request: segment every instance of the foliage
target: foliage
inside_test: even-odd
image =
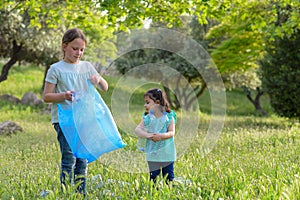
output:
[[[90,44],[87,50],[85,58],[98,63],[105,65],[107,61],[107,57],[112,58],[116,50],[112,45],[107,43],[100,45],[106,38],[112,38],[112,32],[115,30],[107,26],[107,18],[100,13],[95,7],[89,7],[90,4],[84,3],[80,1],[75,2],[63,1],[59,2],[55,1],[4,1],[0,7],[0,20],[1,24],[0,33],[0,40],[2,44],[0,50],[0,57],[9,58],[11,59],[3,66],[0,78],[0,82],[7,79],[7,76],[10,69],[16,62],[26,61],[27,62],[45,66],[47,70],[50,64],[54,63],[61,58],[61,39],[65,30],[71,27],[77,27],[83,29],[88,38]],[[62,6],[66,9],[61,9]]]
[[[211,48],[215,47],[212,45],[216,44],[216,48],[211,50],[211,55],[219,69],[222,74],[227,74],[238,71],[246,70],[250,68],[257,68],[256,62],[259,57],[260,59],[262,48],[262,39],[260,34],[254,33],[251,31],[245,31],[241,34],[237,29],[242,29],[235,24],[236,27],[232,27],[228,25],[221,24],[212,28],[209,33],[208,38],[214,38],[216,41],[221,39],[220,44],[211,43],[210,46]],[[225,32],[227,34],[218,35]]]
[[[202,94],[206,88],[207,84],[201,74],[209,71],[210,57],[204,48],[199,43],[207,46],[207,42],[204,38],[205,33],[209,30],[209,25],[202,26],[196,23],[197,18],[185,16],[180,18],[182,26],[178,27],[173,27],[170,32],[158,31],[154,28],[147,29],[145,34],[137,34],[131,37],[132,41],[126,43],[126,47],[133,50],[121,56],[113,62],[113,66],[122,74],[132,73],[133,69],[137,72],[132,75],[141,78],[143,78],[149,81],[155,81],[163,85],[168,98],[174,109],[183,108],[190,109],[192,105]],[[118,36],[118,40],[122,42],[124,40],[122,36]],[[157,70],[151,65],[159,66]],[[189,39],[192,34],[195,38]],[[191,86],[191,90],[186,89]],[[194,92],[196,97],[192,96]],[[190,56],[190,60],[186,57]],[[149,44],[148,46],[142,44]],[[173,94],[171,91],[173,88]],[[143,66],[150,65],[147,67]]]
[[[200,24],[210,26],[211,21],[219,23],[209,33],[209,40],[214,40],[210,50],[212,56],[229,87],[246,86],[253,89],[260,85],[259,77],[257,73],[257,60],[261,58],[265,52],[264,46],[277,37],[290,37],[300,28],[299,17],[300,2],[296,0],[283,0],[261,1],[237,0],[231,1],[227,0],[221,1],[216,0],[176,1],[119,1],[115,0],[71,1],[59,1],[54,0],[46,1],[16,1],[2,0],[0,6],[1,14],[0,41],[2,45],[0,49],[0,57],[11,58],[3,68],[0,81],[6,79],[11,66],[22,60],[48,66],[59,58],[59,46],[60,36],[66,28],[76,26],[83,29],[90,36],[91,46],[87,50],[86,59],[97,62],[105,63],[108,58],[114,58],[115,49],[113,43],[109,42],[102,45],[103,40],[111,37],[113,32],[116,33],[142,27],[145,21],[150,20],[156,25],[164,25],[168,27],[178,27],[184,22],[178,19],[185,15],[194,16]],[[201,38],[203,32],[195,31]],[[203,46],[208,45],[205,40]]]
[[[260,78],[258,74],[258,69],[259,67],[257,61],[264,57],[266,42],[272,40],[276,37],[282,37],[285,35],[289,36],[294,31],[300,28],[299,17],[295,17],[299,15],[299,1],[294,0],[290,1],[281,0],[265,1],[253,1],[243,0],[241,1],[235,1],[227,8],[227,14],[221,15],[216,19],[220,22],[220,24],[210,29],[207,37],[215,42],[211,43],[210,49],[211,55],[214,60],[224,79],[229,87],[242,86],[246,86],[253,89],[260,86]],[[247,76],[242,75],[247,72]]]
[[[261,87],[261,78],[265,79],[259,72],[259,68],[258,61],[263,57],[272,41],[278,38],[289,37],[299,30],[299,15],[299,1],[294,0],[290,1],[281,1],[275,0],[273,1],[236,1],[233,6],[230,7],[230,14],[222,16],[219,20],[220,24],[212,28],[207,36],[209,38],[215,40],[212,44],[211,54],[219,70],[220,70],[227,87],[245,87],[253,89]],[[262,92],[269,92],[270,87],[264,87]],[[281,86],[282,91],[286,89]],[[258,103],[256,106],[261,107]],[[293,59],[292,57],[288,59]],[[285,61],[289,62],[290,60]]]
[[[245,13],[249,10],[245,7],[250,6],[246,4],[241,7],[240,6],[238,11],[234,10],[237,8],[232,7],[232,15],[227,15],[223,18],[219,19],[221,23],[216,26],[212,27],[206,37],[214,41],[208,45],[210,45],[209,51],[225,82],[227,88],[246,87],[253,89],[260,86],[260,78],[257,74],[258,66],[256,62],[263,55],[263,45],[262,32],[258,30],[253,30],[251,27],[257,22],[249,17],[250,13]],[[258,10],[253,11],[258,13]]]
[[[277,38],[273,41],[268,44],[266,50],[267,52],[264,58],[261,62],[261,69],[263,76],[263,85],[268,92],[270,96],[271,105],[273,106],[275,111],[281,116],[289,117],[294,118],[300,118],[300,107],[299,109],[300,101],[299,97],[300,89],[300,57],[299,53],[300,47],[300,30],[289,37]]]
[[[157,49],[140,49],[135,51],[130,52],[120,57],[114,61],[114,65],[119,72],[125,75],[130,70],[139,68],[133,75],[139,78],[144,78],[150,81],[154,81],[162,84],[169,100],[169,101],[174,109],[178,109],[181,107],[186,109],[190,109],[193,102],[198,99],[191,99],[188,90],[186,89],[187,85],[183,85],[181,79],[184,78],[189,81],[185,84],[190,84],[193,88],[193,92],[200,95],[201,89],[204,90],[206,86],[201,76],[195,67],[179,56],[174,53],[163,50]],[[170,91],[173,85],[175,87],[173,93]],[[138,67],[140,66],[144,66],[148,64],[148,67]],[[176,74],[170,69],[176,70]],[[164,71],[167,71],[167,75],[164,74]],[[152,67],[154,65],[157,67]]]

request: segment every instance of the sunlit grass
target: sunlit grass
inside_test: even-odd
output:
[[[8,76],[7,80],[0,83],[0,95],[3,94],[8,94],[13,95],[21,99],[26,92],[32,92],[41,97],[42,85],[44,73],[44,68],[40,67],[30,66],[27,65],[23,66],[24,65],[19,66],[17,65],[12,67]]]

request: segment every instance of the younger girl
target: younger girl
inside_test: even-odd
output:
[[[86,44],[86,38],[83,32],[80,29],[74,28],[68,30],[64,35],[62,39],[62,43],[63,59],[51,65],[46,76],[43,97],[44,102],[48,103],[52,103],[52,123],[57,133],[57,137],[60,147],[62,157],[61,158],[61,173],[60,178],[61,182],[65,187],[65,181],[67,177],[72,181],[73,174],[75,177],[75,185],[78,185],[77,191],[85,195],[86,190],[87,159],[76,158],[73,154],[69,145],[63,133],[58,120],[58,110],[57,103],[66,105],[72,103],[72,94],[77,91],[88,91],[88,79],[95,85],[97,85],[101,90],[107,91],[108,87],[107,82],[103,79],[89,62],[80,60],[84,52]]]
[[[176,159],[176,153],[174,141],[175,127],[175,123],[174,112],[170,110],[169,104],[165,95],[160,89],[151,89],[144,94],[144,99],[145,103],[144,106],[146,111],[140,124],[136,127],[135,131],[138,137],[142,138],[146,138],[146,159],[148,163],[150,174],[150,180],[155,182],[158,175],[162,172],[164,178],[168,181],[173,181],[174,177],[174,162]]]

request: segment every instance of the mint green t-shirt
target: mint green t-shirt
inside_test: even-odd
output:
[[[151,141],[153,140],[147,139],[146,144],[146,159],[147,161],[158,162],[166,162],[175,161],[176,159],[176,151],[175,146],[174,137],[167,139],[156,142]],[[163,133],[167,132],[169,125],[173,119],[175,124],[175,119],[173,115],[173,113],[169,113],[165,112],[161,117],[157,118],[155,117],[153,113],[150,112],[149,114],[143,116],[144,122],[144,126],[147,131],[147,132],[152,133],[156,132],[159,133]]]
[[[55,93],[65,92],[70,90],[75,91],[75,95],[78,94],[83,93],[88,91],[88,80],[92,75],[96,75],[100,76],[99,74],[91,63],[87,61],[81,61],[77,64],[73,64],[67,63],[63,61],[59,61],[59,62],[52,64],[49,69],[46,76],[45,81],[54,84],[56,84]],[[51,111],[52,119],[52,123],[58,123],[58,112],[57,103],[53,103]],[[72,103],[66,100],[58,103],[63,104],[70,104]]]

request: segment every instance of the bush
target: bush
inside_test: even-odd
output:
[[[300,118],[300,100],[299,96],[300,92],[300,31],[296,31],[293,35],[289,37],[277,38],[276,37],[274,41],[267,44],[266,53],[265,57],[260,62],[262,74],[263,79],[262,82],[264,89],[269,93],[271,106],[274,108],[275,112],[281,116],[292,118]]]

